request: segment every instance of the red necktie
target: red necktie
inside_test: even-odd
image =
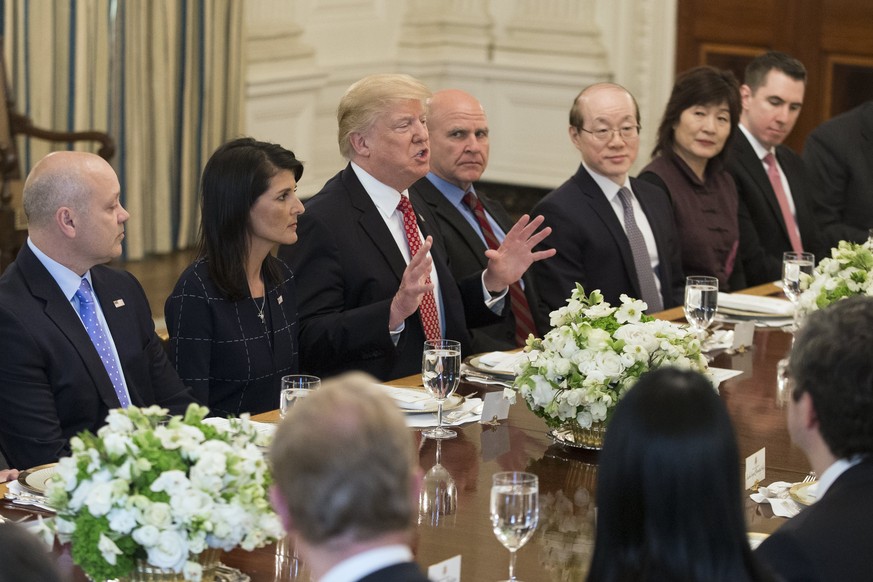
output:
[[[512,311],[514,315],[516,324],[515,336],[516,346],[524,346],[529,334],[537,335],[529,305],[520,283],[516,281],[509,286],[509,293]],[[463,202],[472,210],[487,244],[489,248],[496,249],[501,245],[487,219],[483,205],[473,191],[469,191],[464,195]]]
[[[789,237],[792,248],[795,252],[802,252],[803,250],[799,230],[795,219],[790,207],[787,195],[783,188],[780,174],[776,162],[775,158],[772,153],[768,153],[764,156],[763,160],[767,168],[768,177],[777,199]]]
[[[419,308],[420,315],[426,339],[433,340],[441,338],[440,323],[433,292],[428,290],[423,296]],[[410,251],[413,258],[421,248],[421,239],[418,229],[412,204],[406,196],[402,195],[397,208],[402,213],[405,232]],[[428,275],[426,283],[430,283],[430,276]]]

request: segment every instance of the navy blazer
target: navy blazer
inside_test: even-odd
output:
[[[328,181],[320,192],[305,202],[306,211],[298,220],[298,243],[281,247],[278,255],[290,264],[296,276],[299,307],[301,368],[310,373],[325,377],[349,370],[363,370],[384,381],[420,372],[422,348],[425,338],[418,311],[407,318],[397,345],[392,342],[388,327],[390,304],[399,287],[406,263],[379,211],[351,168],[347,167]],[[481,278],[476,276],[457,283],[448,268],[439,235],[432,227],[436,222],[426,207],[415,207],[420,229],[425,236],[434,235],[435,241],[431,253],[439,279],[446,338],[459,340],[465,353],[471,352],[467,327],[492,323],[500,319],[486,307],[482,297]]]
[[[546,309],[550,311],[564,306],[577,282],[581,283],[587,293],[599,288],[606,301],[619,306],[621,293],[639,299],[641,294],[630,245],[622,225],[605,195],[581,163],[577,173],[561,186],[547,195],[534,207],[532,214],[545,216],[545,226],[551,226],[554,230],[541,247],[557,249],[557,254],[549,259],[535,263],[533,269],[539,294]],[[653,232],[659,257],[658,275],[664,309],[683,304],[684,286],[680,246],[671,204],[667,195],[663,190],[642,180],[631,179],[631,186]]]
[[[103,424],[109,409],[119,407],[119,401],[108,375],[74,307],[28,245],[24,245],[13,263],[0,278],[0,409],[4,412],[0,426],[0,448],[11,466],[23,469],[54,461],[70,453],[69,438],[84,430],[96,431]],[[133,405],[144,406],[155,404],[167,407],[174,415],[183,413],[193,398],[172,367],[157,336],[146,296],[138,281],[129,273],[104,266],[93,266],[91,270],[92,285],[113,338]]]
[[[783,252],[793,250],[779,204],[761,160],[742,131],[738,131],[733,143],[732,155],[728,159],[728,169],[735,181],[739,197],[738,214],[740,234],[739,258],[742,262],[747,284],[753,286],[781,279]],[[776,149],[776,157],[788,181],[795,207],[795,213],[804,250],[814,253],[819,259],[823,253],[817,226],[813,213],[809,183],[803,161],[787,146],[779,145]]]
[[[426,203],[436,218],[441,240],[447,252],[449,267],[457,280],[479,273],[487,267],[488,260],[485,254],[487,247],[476,231],[453,204],[446,198],[428,178],[424,177],[409,188],[410,198],[417,208]],[[506,318],[496,324],[469,330],[472,337],[472,348],[475,353],[515,349],[515,318],[510,312]],[[525,294],[531,309],[540,337],[549,330],[548,321],[539,317],[538,298],[532,276],[527,272],[523,277]],[[477,191],[477,195],[488,214],[492,216],[504,232],[508,232],[514,223],[504,208],[496,201]]]
[[[840,240],[848,240],[860,243],[867,240],[869,228],[873,228],[873,152],[873,99],[818,126],[808,137],[804,146],[803,157],[812,185],[811,193],[816,204],[816,216],[823,232],[822,241],[824,248],[835,247]]]
[[[208,405],[213,414],[225,416],[249,412],[254,414],[274,410],[278,407],[282,376],[298,373],[297,326],[297,306],[293,274],[284,262],[268,255],[267,261],[274,261],[283,278],[280,282],[267,285],[263,308],[268,328],[259,318],[258,305],[250,296],[231,302],[218,289],[209,274],[208,260],[198,259],[183,272],[165,306],[165,317],[170,337],[169,346],[170,359],[184,382],[192,388],[195,397]]]
[[[873,459],[867,459],[840,475],[817,502],[789,520],[759,546],[754,554],[786,582],[799,581],[822,582],[871,580],[870,550],[873,534]]]

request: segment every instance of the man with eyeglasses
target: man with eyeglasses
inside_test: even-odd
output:
[[[598,83],[583,90],[576,98],[570,111],[569,137],[583,157],[577,173],[537,204],[531,214],[544,216],[553,233],[544,246],[557,249],[556,257],[533,266],[543,305],[550,311],[563,306],[578,281],[588,292],[599,288],[607,302],[618,304],[622,294],[645,301],[649,313],[679,305],[682,301],[684,286],[679,243],[670,202],[665,192],[656,186],[628,177],[628,171],[638,155],[640,122],[638,106],[632,95],[623,87],[610,83]]]

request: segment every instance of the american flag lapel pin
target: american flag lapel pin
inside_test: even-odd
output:
[[[123,300],[124,299],[117,299],[113,301],[113,306],[114,304],[115,308],[120,308],[124,306],[125,304]]]
[[[277,303],[281,305],[283,302],[283,296],[279,295],[277,299]]]

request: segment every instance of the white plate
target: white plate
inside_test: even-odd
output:
[[[471,357],[464,363],[477,372],[496,377],[511,380],[515,378],[515,374],[514,370],[488,366],[481,361],[481,355]]]
[[[397,403],[406,414],[411,414],[434,413],[438,411],[438,405],[437,400],[433,399],[427,401],[424,403],[413,409],[409,408],[403,408],[402,403]],[[446,399],[443,404],[443,410],[444,412],[458,408],[465,400],[464,396],[453,394]]]
[[[43,495],[45,494],[49,479],[55,474],[56,467],[56,463],[44,465],[21,472],[18,478],[19,484],[27,490]]]

